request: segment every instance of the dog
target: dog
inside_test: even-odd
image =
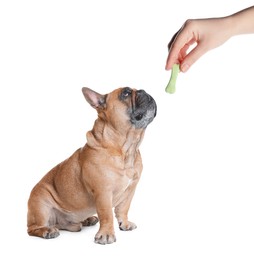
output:
[[[98,116],[91,130],[86,133],[87,141],[84,147],[78,149],[68,158],[53,168],[35,185],[30,194],[28,201],[27,224],[27,231],[30,236],[35,236],[47,239],[59,237],[59,230],[66,230],[74,232],[81,230],[83,226],[95,225],[99,220],[99,229],[94,238],[95,243],[102,244],[109,244],[116,241],[113,222],[113,208],[120,230],[128,231],[135,229],[136,225],[128,220],[128,213],[135,190],[141,175],[143,166],[139,147],[143,139],[146,128],[155,118],[157,111],[157,106],[155,100],[143,90],[138,90],[126,87],[116,89],[108,94],[100,94],[88,88],[84,87],[82,91],[86,100],[97,112]]]

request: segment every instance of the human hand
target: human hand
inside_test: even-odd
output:
[[[182,27],[172,38],[168,45],[169,54],[167,60],[165,69],[170,70],[174,64],[179,63],[180,65],[180,70],[185,73],[198,59],[208,51],[221,45],[231,37],[230,30],[229,22],[226,16],[221,18],[217,18],[199,19],[188,20],[184,23]],[[189,51],[190,47],[193,47],[193,49]]]

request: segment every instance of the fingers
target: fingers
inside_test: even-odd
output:
[[[193,43],[191,40],[190,44],[186,44],[180,50],[176,48],[175,50],[172,48],[168,56],[166,66],[166,70],[170,70],[172,68],[173,64],[178,63],[180,64],[180,69],[182,72],[186,72],[200,57],[204,55],[207,51],[202,42],[198,43],[197,44],[189,53],[187,53],[189,49]]]
[[[184,58],[181,63],[180,68],[182,72],[186,72],[197,60],[207,52],[207,50],[202,42],[200,43],[198,43]]]
[[[173,36],[172,38],[168,44],[168,50],[170,50],[172,45],[173,45],[173,43],[175,40],[178,34],[181,29],[179,29]]]
[[[169,70],[172,68],[173,64],[177,63],[181,64],[185,57],[190,46],[195,42],[196,42],[195,36],[184,24],[183,26],[172,38],[168,45],[169,53],[167,58],[165,70]]]
[[[168,45],[169,51],[166,63],[165,70],[170,70],[175,63],[180,63],[180,70],[185,73],[198,59],[208,51],[215,48],[219,46],[229,39],[231,35],[231,31],[228,27],[228,21],[227,17],[223,18],[196,19],[190,19],[186,21],[182,27],[173,37]],[[192,44],[197,44],[195,46]],[[192,50],[190,49],[194,46]]]
[[[181,29],[179,30],[174,34],[172,38],[168,44],[168,49],[169,53],[167,58],[166,65],[165,69],[168,70],[170,70],[172,67],[174,63],[180,63],[176,61],[178,61],[178,57],[177,50],[173,53],[171,48],[175,46],[173,44],[178,34]]]

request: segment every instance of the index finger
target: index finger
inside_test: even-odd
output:
[[[189,45],[193,43],[193,35],[184,27],[182,27],[172,38],[168,45],[169,52],[166,64],[166,70],[168,70],[172,68],[173,64],[177,63],[181,63],[183,56],[181,59],[181,51],[184,47],[184,51],[186,52],[189,46]],[[187,49],[186,47],[187,45]]]
[[[172,52],[173,44],[178,34],[181,29],[179,29],[173,36],[168,44],[168,53],[169,51],[166,63],[166,70],[170,70],[172,68],[173,64],[177,62],[178,55],[176,55],[175,56],[175,52],[177,54],[177,49],[172,55]],[[174,57],[173,55],[174,54]]]

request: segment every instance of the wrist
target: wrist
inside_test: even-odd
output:
[[[238,12],[227,17],[227,19],[229,22],[229,26],[231,31],[232,31],[231,36],[237,35],[244,34],[254,33],[254,6],[251,7],[246,9]]]
[[[234,16],[229,16],[222,18],[223,20],[223,28],[225,28],[225,34],[226,34],[228,39],[238,34],[239,34],[237,23]]]

